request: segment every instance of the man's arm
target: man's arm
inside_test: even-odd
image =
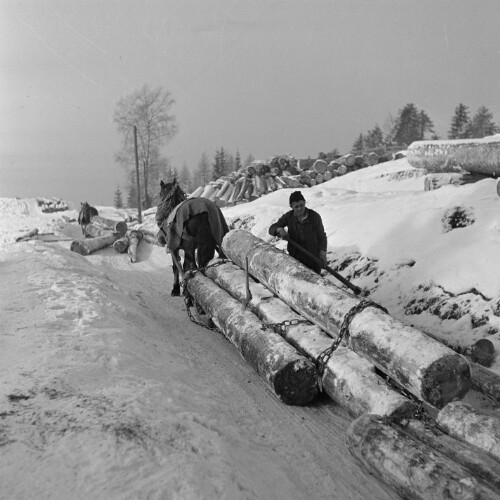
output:
[[[326,256],[327,246],[327,238],[322,221],[321,217],[318,213],[318,224],[317,228],[319,248],[319,256],[322,261],[324,266],[328,265]]]
[[[284,214],[283,216],[279,218],[277,222],[273,224],[269,227],[269,234],[273,236],[278,236],[283,238],[287,237],[287,231],[283,228],[288,227],[288,219],[287,214]]]

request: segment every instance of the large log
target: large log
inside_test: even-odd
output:
[[[349,326],[349,347],[369,360],[378,368],[419,399],[428,403],[439,409],[452,400],[462,398],[470,389],[470,368],[465,358],[414,328],[404,325],[376,307],[371,306],[363,309],[355,314]],[[283,252],[244,230],[233,230],[226,234],[222,243],[223,252],[242,269],[248,257],[250,274],[272,291],[292,308],[330,334],[335,337],[347,314],[360,305],[360,299],[345,292]]]
[[[111,233],[104,235],[84,240],[73,240],[70,246],[71,251],[73,251],[82,255],[88,255],[96,251],[111,245],[120,237],[119,233]]]
[[[319,159],[314,162],[314,163],[311,168],[311,170],[318,174],[324,174],[327,170],[327,163],[325,160]]]
[[[428,428],[422,421],[416,420],[410,420],[404,428],[405,432],[409,434],[431,448],[438,451],[452,460],[462,465],[472,472],[475,476],[487,482],[494,488],[500,491],[500,465],[498,461],[485,452],[478,448],[453,438],[441,431],[435,427]]]
[[[257,317],[247,310],[243,310],[241,303],[234,299],[211,280],[199,272],[187,281],[187,290],[203,308],[228,339],[236,346],[243,357],[265,381],[280,400],[287,404],[296,405],[304,405],[312,401],[318,395],[318,375],[315,367],[311,362],[301,355],[280,336],[273,331],[264,327]]]
[[[416,405],[385,383],[383,379],[376,374],[374,368],[369,362],[346,347],[341,346],[334,351],[325,368],[322,378],[323,391],[339,404],[344,407],[355,417],[369,412],[398,418],[412,416],[416,410]],[[281,300],[261,284],[249,278],[249,286],[251,299],[246,306],[267,326],[288,322],[279,329],[279,333],[294,347],[301,353],[316,363],[321,354],[332,345],[332,338],[315,325],[308,323]],[[234,264],[227,263],[220,265],[206,268],[206,275],[238,301],[243,302],[247,299],[245,272]]]
[[[414,499],[445,500],[463,499],[478,500],[491,500],[500,498],[498,490],[475,475],[467,468],[411,436],[395,423],[385,422],[382,417],[371,415],[364,415],[355,420],[348,428],[348,446],[350,451],[368,470],[397,491],[403,498]]]
[[[188,197],[189,199],[191,198],[195,198],[200,197],[204,190],[204,187],[202,186],[200,186],[194,190]]]
[[[411,166],[424,169],[429,172],[455,172],[461,170],[495,177],[500,176],[500,134],[479,139],[446,140],[430,141],[415,141],[409,147],[407,153],[407,159]]]
[[[137,248],[139,243],[143,237],[144,236],[142,232],[137,230],[132,230],[129,235],[129,242],[128,253],[130,256],[130,261],[134,264],[137,260]]]
[[[103,229],[115,232],[122,236],[127,232],[127,223],[124,221],[117,221],[96,215],[91,218],[91,223]]]
[[[87,237],[93,238],[101,236],[112,233],[113,232],[108,229],[106,229],[97,225],[93,223],[90,223],[83,226],[82,225],[83,234]]]
[[[460,401],[447,404],[438,414],[437,422],[448,434],[471,444],[489,453],[500,461],[500,418],[490,415],[488,415],[473,407]],[[500,473],[500,462],[499,464],[499,475]]]
[[[34,228],[29,231],[15,238],[15,241],[18,242],[20,241],[29,239],[38,234],[39,230],[38,228]]]
[[[113,243],[113,247],[116,252],[120,253],[124,253],[128,248],[129,244],[129,240],[127,236],[123,236],[125,237],[120,238]]]

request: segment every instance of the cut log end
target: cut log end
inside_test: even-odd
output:
[[[319,392],[318,383],[318,376],[316,368],[311,364],[302,359],[298,359],[291,362],[277,373],[274,382],[274,389],[276,394],[283,403],[290,405],[306,405],[315,399]]]
[[[459,355],[449,355],[441,358],[429,366],[422,380],[422,394],[425,400],[437,408],[440,409],[450,402],[457,399],[462,399],[467,393],[471,386],[471,375],[469,365],[465,359]]]

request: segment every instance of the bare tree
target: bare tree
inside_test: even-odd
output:
[[[152,199],[150,195],[153,182],[157,181],[158,173],[169,163],[160,153],[160,147],[170,140],[177,132],[176,117],[170,112],[175,101],[171,98],[171,94],[160,87],[152,89],[145,85],[140,89],[135,91],[130,94],[119,99],[116,105],[114,120],[117,126],[117,130],[122,139],[122,148],[115,156],[115,160],[128,170],[133,167],[134,161],[133,127],[137,126],[138,144],[138,153],[142,179],[141,188],[144,192],[144,204],[146,208],[150,208]]]

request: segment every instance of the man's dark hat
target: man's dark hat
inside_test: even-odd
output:
[[[291,205],[294,201],[295,202],[303,200],[305,201],[305,199],[302,194],[301,191],[295,191],[290,195],[289,202]]]

